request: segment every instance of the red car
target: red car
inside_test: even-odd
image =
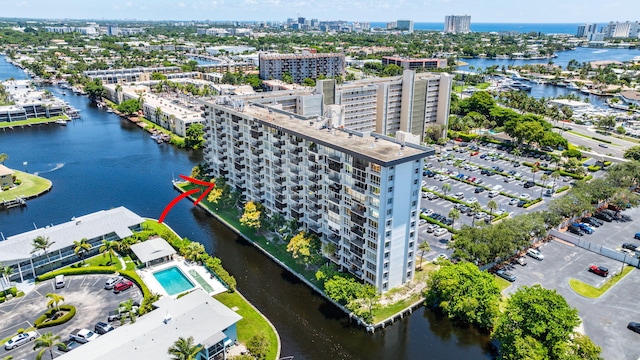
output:
[[[592,265],[589,267],[589,271],[594,273],[603,277],[607,277],[608,275],[608,270],[606,267],[594,265]]]
[[[133,282],[129,280],[122,280],[122,281],[116,284],[113,289],[113,292],[117,294],[118,293],[122,291],[126,290],[132,287],[133,286]]]
[[[474,151],[470,153],[470,156],[475,156],[479,154],[479,151]]]

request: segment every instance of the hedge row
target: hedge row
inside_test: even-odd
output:
[[[605,143],[609,144],[613,143],[611,141],[592,136],[592,139]]]
[[[533,205],[542,201],[542,198],[537,198],[530,201],[523,205],[523,208],[527,208]]]
[[[580,175],[573,173],[560,169],[561,170],[557,170],[561,176],[568,176],[578,180],[581,180],[585,178],[583,175]],[[522,164],[529,167],[532,167],[533,165],[532,163],[524,162]],[[557,171],[555,170],[550,168],[540,167],[540,169],[545,170],[546,170]]]
[[[569,189],[571,187],[567,185],[564,186],[559,188],[554,192],[556,193],[560,193]]]
[[[58,275],[74,275],[97,274],[113,274],[118,270],[113,266],[87,266],[89,267],[77,268],[66,268],[60,269],[40,275],[35,279],[38,281],[43,281],[51,279]]]
[[[41,329],[58,325],[65,323],[70,320],[75,316],[76,312],[76,308],[71,305],[62,305],[58,307],[63,310],[68,312],[55,320],[47,321],[57,310],[56,308],[52,308],[35,320],[34,325],[37,329]]]
[[[588,171],[595,172],[601,170],[601,166],[591,165],[587,167]]]

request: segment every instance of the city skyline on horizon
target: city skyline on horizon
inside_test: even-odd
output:
[[[178,0],[142,0],[135,2],[128,0],[116,0],[106,3],[96,3],[77,0],[20,0],[16,2],[0,0],[4,18],[74,20],[165,21],[271,21],[282,22],[289,18],[301,17],[323,20],[339,20],[359,22],[389,22],[401,19],[412,20],[416,23],[442,23],[446,15],[470,15],[472,23],[570,24],[636,21],[640,19],[624,19],[625,14],[640,14],[640,3],[624,3],[620,1],[605,2],[569,0],[559,4],[551,0],[539,0],[534,8],[525,3],[520,9],[515,9],[511,0],[494,0],[490,7],[471,0],[357,0],[347,4],[337,0],[321,0],[314,2],[303,0],[286,1],[280,0],[242,0],[230,3],[223,0],[197,1],[193,2]],[[416,9],[424,8],[428,16],[416,16]]]

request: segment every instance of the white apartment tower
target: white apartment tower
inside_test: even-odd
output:
[[[316,93],[322,93],[324,104],[327,110],[324,114],[330,118],[333,124],[351,130],[362,132],[375,132],[387,135],[395,135],[397,131],[401,131],[413,134],[423,140],[426,128],[433,124],[439,124],[446,128],[449,114],[451,92],[452,76],[445,73],[417,73],[411,70],[405,70],[401,76],[386,78],[378,78],[355,81],[336,86],[335,80],[322,80],[317,83]]]
[[[287,91],[263,94],[252,99],[227,98],[212,102],[204,102],[206,122],[205,133],[206,142],[205,157],[211,176],[226,178],[228,184],[240,190],[246,199],[260,202],[270,215],[278,213],[287,219],[296,218],[304,230],[319,236],[323,243],[335,243],[336,252],[328,257],[342,268],[382,292],[403,284],[414,276],[422,159],[433,153],[432,149],[410,144],[403,145],[384,135],[366,134],[331,127],[325,118],[316,114],[322,113],[320,95],[298,94]],[[306,105],[302,105],[304,96],[309,97]],[[283,104],[287,104],[288,110],[283,110]]]
[[[447,33],[463,34],[471,32],[470,27],[471,16],[465,15],[464,16],[458,15],[451,15],[449,16],[445,16],[444,27],[444,32]]]

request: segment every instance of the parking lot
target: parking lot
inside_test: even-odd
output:
[[[0,315],[2,319],[0,326],[0,338],[6,338],[15,335],[18,329],[31,327],[34,321],[47,310],[47,304],[50,299],[45,297],[49,293],[56,293],[63,296],[65,300],[60,305],[66,304],[75,306],[77,310],[76,314],[71,320],[64,324],[39,330],[40,334],[50,332],[60,336],[62,341],[67,340],[74,329],[83,328],[93,330],[96,322],[105,321],[110,311],[117,309],[120,303],[131,299],[140,302],[142,298],[141,291],[135,286],[118,294],[104,288],[105,281],[113,276],[106,275],[65,276],[65,287],[60,289],[54,289],[53,280],[49,280],[36,285],[34,289],[21,298],[13,299],[0,305]],[[12,356],[16,359],[34,359],[36,354],[33,350],[33,343],[28,343],[20,347],[8,351],[4,349],[4,343],[0,353],[0,357]],[[118,326],[119,322],[113,322],[112,326]]]
[[[435,156],[425,161],[425,165],[432,174],[428,176],[423,176],[423,188],[444,195],[443,185],[447,184],[452,188],[446,192],[447,196],[459,195],[459,200],[467,203],[476,202],[486,211],[490,212],[487,206],[492,199],[498,206],[494,214],[508,213],[512,216],[533,211],[543,210],[548,206],[549,200],[561,195],[544,196],[544,192],[555,184],[552,178],[542,180],[544,171],[537,171],[534,176],[529,167],[519,164],[524,161],[539,162],[543,165],[551,166],[547,160],[523,156],[516,157],[503,150],[499,150],[494,147],[480,145],[473,153],[467,148],[454,149],[450,146],[444,149],[441,156]],[[428,241],[433,249],[426,257],[430,260],[442,253],[450,255],[451,251],[447,251],[446,245],[451,237],[450,233],[437,236],[427,231],[428,225],[423,223],[419,230],[419,242]],[[441,197],[425,198],[429,193],[424,191],[419,207],[447,217],[452,208],[459,205]],[[453,222],[454,229],[458,229],[463,225],[472,225],[479,221],[485,221],[487,214],[474,215],[467,212]],[[528,208],[521,207],[518,201],[524,198],[533,199],[542,197],[543,201]],[[555,189],[568,185],[575,180],[569,177],[562,177],[556,180]],[[461,175],[470,176],[476,185],[471,184],[452,178]],[[494,188],[513,197],[500,194],[490,197],[489,192]],[[525,181],[533,181],[537,185],[525,188]],[[514,175],[512,179],[498,173],[509,173]],[[491,174],[482,174],[483,169],[491,170]],[[478,187],[488,188],[480,192],[475,192]],[[602,176],[601,172],[595,172],[594,176]],[[449,172],[448,176],[437,176]],[[540,184],[547,186],[541,188]]]

